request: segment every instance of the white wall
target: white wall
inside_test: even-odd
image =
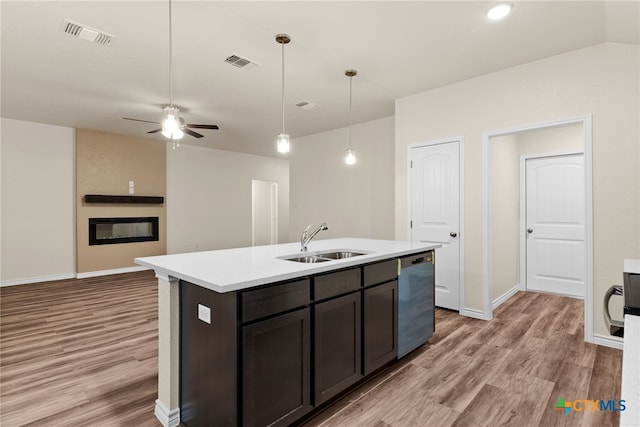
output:
[[[593,114],[593,150],[594,314],[594,333],[605,335],[601,301],[607,288],[621,280],[623,258],[640,258],[640,161],[640,99],[639,95],[640,47],[636,45],[603,44],[548,58],[400,99],[396,103],[396,238],[405,239],[407,224],[407,198],[406,159],[407,145],[418,141],[433,140],[456,135],[465,135],[465,303],[468,308],[483,310],[483,202],[482,133],[569,118],[587,114]]]
[[[520,155],[571,152],[583,152],[583,127],[579,124],[571,124],[569,125],[557,126],[553,127],[533,130],[518,133],[517,138]]]
[[[75,206],[74,202],[75,188],[75,129],[14,120],[2,118],[0,147],[2,168],[1,173],[2,202],[1,215],[1,271],[0,278],[2,285],[27,283],[75,277]]]
[[[278,206],[278,243],[289,242],[289,167],[287,159],[282,159],[224,151],[183,144],[177,150],[167,149],[167,250],[169,254],[175,253],[251,246],[252,222],[251,214],[252,190],[252,179],[268,180],[278,182],[279,201]]]
[[[394,239],[394,117],[388,117],[352,126],[352,148],[356,151],[357,163],[351,166],[344,164],[344,154],[349,144],[348,127],[328,131],[293,140],[290,156],[291,186],[291,217],[290,228],[292,241],[299,241],[300,234],[308,224],[328,223],[329,229],[318,235],[318,239],[341,237],[358,237],[384,239]]]
[[[519,164],[520,160],[518,140],[517,135],[507,135],[499,137],[492,138],[490,149],[490,207],[492,231],[490,240],[491,246],[491,300],[495,301],[507,294],[518,285],[519,277],[519,219],[520,215],[519,200]]]

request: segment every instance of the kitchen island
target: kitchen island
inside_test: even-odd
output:
[[[313,262],[297,262],[291,259],[300,257],[300,244],[296,243],[140,258],[135,263],[155,269],[159,284],[159,390],[155,413],[163,425],[240,425],[289,424],[316,409],[347,388],[394,359],[397,352],[396,320],[398,261],[402,256],[431,252],[438,244],[365,239],[345,238],[313,241],[305,256],[312,257],[320,253],[332,252],[336,259],[321,257]]]

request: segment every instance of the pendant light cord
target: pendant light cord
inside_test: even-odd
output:
[[[284,106],[284,99],[285,71],[285,66],[284,51],[284,47],[285,43],[281,43],[282,49],[282,103],[282,134],[286,133],[285,132],[285,125]]]
[[[349,91],[350,95],[349,100],[349,149],[353,148],[352,147],[352,80],[353,76],[349,76],[349,84],[350,88]]]
[[[172,59],[172,4],[171,0],[169,0],[169,68],[170,90],[170,107],[173,107],[173,87],[172,82],[173,78]]]

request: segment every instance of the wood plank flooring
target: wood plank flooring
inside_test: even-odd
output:
[[[153,414],[157,390],[157,280],[151,271],[135,273],[7,287],[0,290],[0,426],[161,426]]]
[[[411,355],[386,369],[376,378],[337,401],[331,408],[305,423],[305,427],[362,426],[390,427],[421,426],[485,426],[489,427],[502,426],[619,426],[618,412],[572,411],[565,415],[554,407],[560,397],[568,401],[581,400],[620,399],[622,351],[583,342],[583,301],[546,294],[519,292],[494,312],[494,319],[490,322],[462,317],[450,311],[437,309],[436,314],[436,333],[430,341]]]
[[[583,343],[582,301],[543,294],[520,292],[497,309],[491,322],[467,318],[446,310],[437,310],[436,333],[429,343],[406,358],[388,367],[371,380],[357,388],[305,423],[305,427],[362,426],[394,427],[417,426],[618,426],[618,414],[614,412],[570,412],[565,416],[554,408],[559,396],[568,401],[580,399],[619,399],[622,351]],[[157,283],[152,272],[141,272],[87,279],[61,281],[0,288],[0,426],[160,426],[153,413],[157,390]]]

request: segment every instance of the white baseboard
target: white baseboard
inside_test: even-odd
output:
[[[483,311],[479,310],[465,308],[461,310],[459,314],[465,316],[475,318],[482,320],[491,320],[492,317],[488,317]]]
[[[155,408],[154,413],[156,417],[161,423],[165,427],[176,427],[180,425],[180,409],[176,408],[170,411],[160,400],[156,399],[155,404]]]
[[[63,274],[44,276],[26,278],[2,281],[0,283],[0,287],[9,286],[29,284],[52,281],[63,280],[71,279],[76,277],[76,273],[66,273]]]
[[[134,267],[129,267],[114,269],[96,271],[80,273],[77,273],[76,277],[79,279],[95,277],[103,276],[108,275],[125,273],[136,272],[140,271],[149,270],[149,267],[137,266],[132,266]]]
[[[593,339],[593,343],[599,345],[613,348],[623,350],[623,346],[624,342],[623,338],[594,334]]]
[[[520,286],[521,285],[517,284],[512,288],[510,289],[502,295],[495,299],[492,303],[492,309],[494,310],[514,295],[520,290]]]

